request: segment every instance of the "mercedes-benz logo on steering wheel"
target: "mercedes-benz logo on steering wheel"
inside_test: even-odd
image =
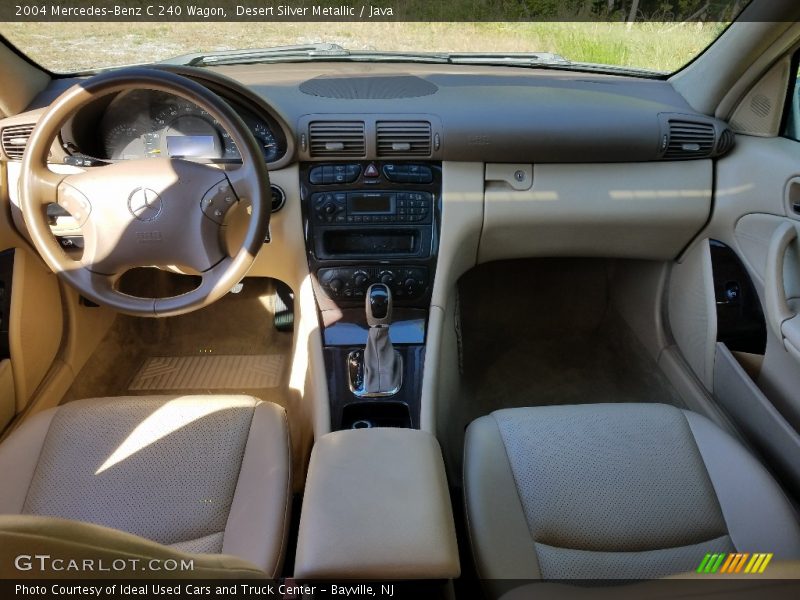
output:
[[[151,189],[142,187],[138,187],[131,192],[128,199],[128,205],[130,213],[137,219],[141,221],[152,221],[158,218],[162,209],[162,200],[158,193]]]

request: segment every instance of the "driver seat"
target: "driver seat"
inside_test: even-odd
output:
[[[197,567],[213,567],[214,576],[223,576],[226,568],[238,574],[259,572],[272,579],[280,574],[287,535],[291,501],[290,450],[285,410],[277,405],[244,395],[211,395],[96,398],[72,402],[31,416],[0,445],[0,547],[12,558],[21,553],[29,554],[32,542],[39,539],[39,547],[62,549],[72,559],[78,546],[89,543],[112,559],[119,556],[196,557],[194,576],[198,576]]]

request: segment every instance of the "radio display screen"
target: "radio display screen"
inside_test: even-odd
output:
[[[348,199],[349,203],[348,212],[355,214],[361,213],[376,214],[393,214],[393,209],[392,205],[393,196],[390,194],[350,194]]]

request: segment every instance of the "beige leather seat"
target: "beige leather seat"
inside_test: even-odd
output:
[[[773,553],[775,562],[800,558],[800,527],[796,513],[779,486],[757,460],[734,439],[701,415],[660,404],[600,404],[500,410],[477,420],[468,427],[465,449],[464,486],[470,537],[478,571],[483,579],[652,579],[696,570],[706,553]]]
[[[0,532],[5,550],[15,539],[30,552],[30,539],[51,536],[50,547],[65,549],[70,537],[87,539],[115,553],[125,549],[144,554],[158,548],[159,556],[195,554],[202,563],[244,571],[257,568],[270,577],[279,574],[284,552],[291,499],[289,439],[284,409],[248,396],[162,396],[103,398],[77,401],[40,413],[27,420],[0,445],[0,515],[16,515],[0,519]],[[114,536],[113,531],[79,525],[78,521],[133,534]],[[234,558],[208,561],[204,554],[223,554]],[[47,538],[39,546],[49,547]],[[69,521],[53,521],[46,516]]]

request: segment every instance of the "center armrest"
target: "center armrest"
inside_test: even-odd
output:
[[[458,577],[460,570],[454,523],[441,451],[436,438],[425,432],[408,429],[375,428],[371,429],[337,431],[324,436],[316,442],[311,456],[301,516],[294,574],[296,579],[368,579],[379,580],[448,579]]]

